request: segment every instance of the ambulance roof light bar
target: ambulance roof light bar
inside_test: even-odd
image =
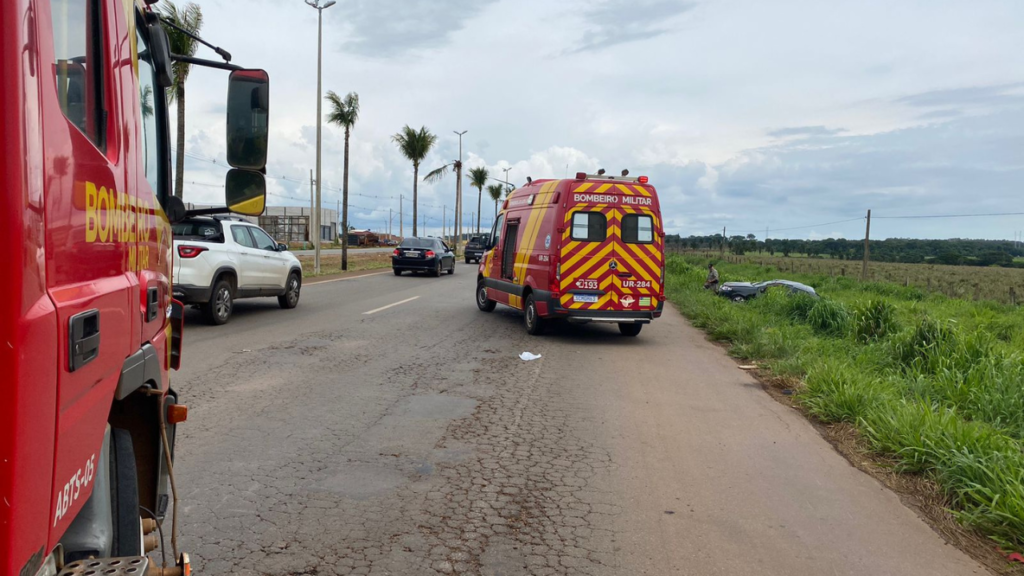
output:
[[[647,184],[649,180],[648,176],[630,177],[627,175],[629,170],[623,170],[623,176],[612,176],[605,174],[603,169],[596,174],[588,174],[584,172],[577,172],[575,180],[579,180],[594,179],[620,181],[632,182],[642,184]]]

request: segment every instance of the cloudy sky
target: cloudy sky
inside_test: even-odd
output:
[[[456,130],[469,130],[462,143],[467,166],[486,165],[496,177],[508,166],[513,183],[601,169],[649,175],[660,194],[667,231],[687,235],[720,232],[807,238],[863,236],[863,213],[873,209],[872,237],[962,237],[1011,239],[1024,228],[1024,216],[941,219],[904,219],[879,217],[1024,212],[1024,2],[1016,1],[630,0],[342,0],[324,12],[324,91],[358,92],[363,109],[351,141],[350,203],[355,227],[381,229],[404,193],[406,234],[411,221],[412,168],[389,139],[405,124],[439,134],[439,144],[423,165],[428,171],[458,157]],[[271,77],[270,204],[279,205],[309,203],[309,170],[315,166],[316,100],[316,11],[299,0],[199,0],[205,16],[204,37],[232,52],[236,64],[267,69]],[[225,73],[194,68],[187,85],[186,201],[205,202],[220,198],[223,170]],[[334,206],[342,181],[343,132],[324,125],[324,205]],[[420,200],[431,234],[437,232],[444,206],[454,206],[454,177],[434,186],[420,185]],[[467,222],[476,210],[476,191],[465,187]],[[494,207],[485,200],[482,225],[489,227]]]

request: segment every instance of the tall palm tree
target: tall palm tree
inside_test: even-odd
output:
[[[495,203],[495,218],[497,217],[498,211],[498,204],[502,197],[504,190],[504,186],[501,184],[492,184],[487,186],[487,191],[490,197]]]
[[[482,196],[483,190],[486,185],[489,178],[489,173],[486,167],[477,167],[471,169],[469,172],[470,185],[474,187],[478,188],[478,204],[476,230],[478,235],[480,232],[480,220],[482,204]]]
[[[183,191],[183,179],[185,136],[185,84],[191,68],[190,64],[182,62],[173,62],[172,66],[173,82],[169,98],[177,103],[177,131],[175,181],[175,196],[182,199]],[[203,18],[200,6],[190,2],[179,8],[171,0],[166,0],[160,5],[161,17],[190,32],[197,36],[202,28]],[[197,40],[170,26],[165,26],[171,53],[186,56],[194,56],[198,46]]]
[[[357,93],[351,91],[343,98],[333,91],[329,91],[325,99],[330,103],[330,110],[328,114],[328,123],[343,127],[345,132],[343,188],[342,211],[342,231],[348,231],[348,193],[349,171],[349,150],[350,132],[359,118],[359,98]],[[341,267],[343,271],[348,269],[347,253],[348,245],[348,234],[344,233],[342,239],[342,258]]]
[[[433,134],[423,126],[418,132],[406,124],[400,132],[392,136],[392,140],[398,147],[400,151],[413,165],[414,170],[413,189],[413,236],[417,236],[418,194],[418,172],[420,164],[437,142],[437,136]]]

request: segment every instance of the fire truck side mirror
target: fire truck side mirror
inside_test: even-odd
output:
[[[238,169],[230,169],[226,176],[225,187],[225,204],[231,212],[249,216],[257,216],[262,215],[265,209],[266,189],[265,175],[255,171]]]
[[[227,114],[227,161],[233,168],[254,171],[263,170],[266,164],[269,128],[269,76],[264,70],[235,70],[230,75],[229,80]]]
[[[168,36],[157,15],[153,13],[148,13],[146,19],[146,26],[148,33],[151,58],[155,70],[157,83],[162,88],[168,88],[172,86],[171,62],[172,62]]]

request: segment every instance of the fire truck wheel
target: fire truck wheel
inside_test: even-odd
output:
[[[287,309],[292,309],[296,307],[299,301],[301,285],[301,281],[297,273],[293,273],[289,275],[286,286],[286,293],[278,297],[280,308]]]
[[[643,325],[638,323],[619,323],[618,326],[621,334],[627,336],[633,337],[638,336],[641,331]]]
[[[112,429],[110,453],[112,532],[113,537],[112,556],[117,557],[142,555],[143,551],[136,464],[130,432],[122,429]]]
[[[533,295],[531,294],[526,297],[524,312],[524,321],[527,333],[531,335],[537,335],[541,333],[543,329],[543,320],[539,317]]]
[[[481,311],[488,312],[492,312],[496,306],[496,302],[487,298],[487,291],[483,280],[479,280],[477,288],[477,294],[476,298],[478,307]]]
[[[231,288],[231,284],[226,280],[219,280],[215,286],[209,303],[203,305],[203,313],[209,323],[215,325],[223,325],[228,321],[233,307],[233,298]]]

